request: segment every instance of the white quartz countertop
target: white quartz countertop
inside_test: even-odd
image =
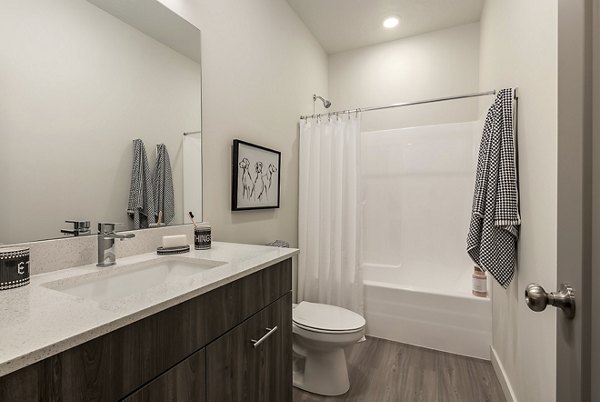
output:
[[[116,267],[98,268],[93,264],[32,276],[30,285],[0,292],[0,377],[7,374],[161,311],[289,258],[297,254],[297,249],[227,243],[213,242],[210,250],[195,250],[176,256],[200,260],[220,261],[225,264],[189,276],[167,281],[149,289],[117,300],[98,301],[65,293],[51,288],[62,283],[76,283],[80,276],[87,278],[97,275],[105,275],[107,270],[116,269],[123,271],[130,265],[168,257],[150,253],[118,259]],[[38,265],[44,262],[36,261]]]

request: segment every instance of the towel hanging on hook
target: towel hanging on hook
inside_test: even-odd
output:
[[[492,275],[505,289],[514,277],[516,265],[517,245],[521,220],[519,212],[518,180],[514,115],[515,99],[512,88],[498,91],[498,95],[490,108],[486,119],[480,146],[471,219],[467,241],[467,252],[475,264]]]

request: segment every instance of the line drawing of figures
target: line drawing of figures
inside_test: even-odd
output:
[[[261,162],[256,162],[255,167],[256,176],[253,182],[252,190],[251,193],[251,197],[254,196],[255,192],[257,192],[257,184],[259,178],[261,178],[263,167],[263,163]],[[264,188],[264,183],[261,179],[261,181],[258,185],[262,185]],[[262,194],[262,187],[260,192],[257,193]]]
[[[268,190],[269,170],[263,174],[261,174],[261,185],[262,189],[258,196],[258,200],[261,201],[265,198],[268,198]],[[272,166],[270,164],[269,168]]]
[[[249,160],[247,158],[243,158],[239,163],[239,166],[242,171],[242,182],[243,190],[242,197],[245,198],[250,199],[251,193],[251,187],[252,179],[251,174],[249,170],[250,164]]]
[[[275,172],[277,172],[277,167],[272,164],[269,164],[267,175],[268,185],[268,190],[270,190],[272,183],[272,177]]]

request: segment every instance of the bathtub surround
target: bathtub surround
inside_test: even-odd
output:
[[[362,315],[364,311],[362,274],[360,264],[361,210],[360,164],[360,114],[352,114],[336,117],[310,118],[300,120],[300,175],[299,198],[299,246],[300,250],[298,276],[298,300],[330,304],[347,308]]]
[[[427,277],[431,277],[429,284],[433,287],[447,283],[447,292],[470,294],[470,280],[459,285],[451,283],[464,274],[470,278],[473,264],[464,251],[464,243],[466,236],[466,225],[469,221],[476,161],[476,152],[481,129],[481,122],[458,123],[367,132],[362,132],[362,182],[364,198],[363,233],[363,262],[368,265],[377,265],[388,269],[392,283],[401,284],[393,275],[406,276],[409,286],[428,287]],[[423,274],[410,281],[411,272],[419,272]],[[438,271],[447,272],[448,276],[440,277]]]

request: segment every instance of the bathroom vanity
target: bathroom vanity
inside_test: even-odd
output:
[[[192,252],[184,257],[158,257],[153,253],[121,259],[115,268],[80,267],[33,276],[31,286],[0,293],[0,341],[0,401],[7,401],[216,401],[292,401],[292,349],[291,345],[292,283],[292,257],[298,250],[222,243],[214,243],[211,250]],[[156,276],[160,269],[163,274],[161,283],[127,294],[115,287],[115,281],[128,281],[128,275]],[[181,264],[201,267],[198,272],[189,274]]]

